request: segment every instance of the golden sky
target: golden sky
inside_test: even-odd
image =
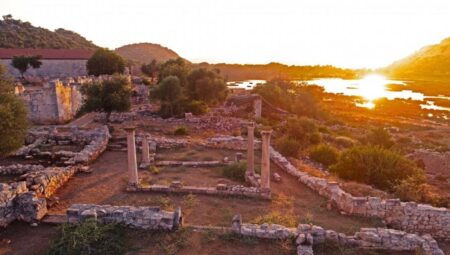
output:
[[[115,48],[129,43],[144,42],[158,43],[174,50],[183,57],[195,62],[258,63],[278,62],[297,65],[316,64],[331,64],[343,67],[381,67],[412,53],[425,45],[436,43],[450,35],[450,0],[275,0],[76,0],[0,0],[0,15],[11,14],[15,17],[49,29],[64,28],[75,31],[103,47]]]

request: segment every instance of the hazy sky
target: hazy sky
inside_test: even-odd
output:
[[[379,67],[412,53],[427,44],[437,43],[450,35],[450,0],[268,0],[69,0],[0,0],[0,15],[11,14],[15,17],[52,30],[60,27],[75,31],[102,47],[115,48],[129,43],[146,42],[158,43],[172,49],[182,56],[194,62],[267,63],[272,61],[298,65],[309,64],[331,64],[344,67]]]

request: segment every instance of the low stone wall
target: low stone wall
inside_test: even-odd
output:
[[[140,207],[126,206],[96,205],[91,204],[73,204],[67,211],[67,218],[69,223],[78,223],[88,219],[94,219],[106,224],[109,223],[116,223],[123,224],[129,227],[140,229],[165,230],[177,230],[182,224],[182,216],[180,208],[173,212],[161,210],[160,207],[152,207],[138,206]]]
[[[196,167],[207,167],[222,166],[226,164],[225,162],[219,161],[158,161],[154,164],[157,166],[177,166]]]
[[[232,221],[232,231],[240,235],[265,239],[281,239],[296,238],[297,250],[298,255],[313,254],[313,244],[328,242],[334,242],[343,246],[354,247],[366,250],[406,251],[417,251],[419,250],[428,255],[445,255],[439,247],[436,241],[428,234],[421,236],[404,232],[399,230],[380,228],[362,228],[352,236],[348,236],[344,234],[331,230],[326,230],[319,226],[307,224],[299,224],[297,228],[288,228],[281,225],[273,224],[254,224],[242,223],[241,216],[236,214]]]
[[[285,158],[273,148],[270,149],[271,160],[282,169],[316,192],[330,200],[331,203],[341,211],[348,214],[369,217],[375,217],[383,219],[391,227],[409,232],[422,234],[427,233],[437,238],[450,240],[450,210],[443,208],[438,208],[423,204],[418,204],[414,202],[402,202],[398,199],[390,199],[384,200],[377,197],[355,197],[341,189],[336,182],[330,182],[325,179],[311,176],[308,174],[299,170],[295,167]]]
[[[39,220],[46,214],[47,210],[46,204],[46,200],[42,198],[38,198],[34,192],[29,192],[25,182],[16,182],[10,184],[0,183],[0,227],[5,227],[11,222],[17,219],[23,220],[29,222],[33,222]]]
[[[44,169],[44,166],[40,165],[26,165],[18,164],[14,164],[12,165],[4,166],[0,166],[0,175],[8,175],[23,174],[25,173],[38,171]]]
[[[29,132],[27,139],[33,141],[28,145],[24,146],[16,152],[16,156],[48,158],[60,165],[88,164],[97,158],[107,147],[110,136],[107,126],[103,126],[92,130],[86,130],[75,127],[71,127],[70,129],[59,132],[57,128],[68,129],[64,127],[39,128]],[[71,145],[84,146],[79,152],[61,150],[56,152],[46,151],[38,148],[42,145]]]
[[[69,167],[49,167],[42,170],[27,173],[21,177],[26,181],[26,185],[29,189],[46,198],[50,197],[62,186],[79,170],[79,166],[71,166]]]
[[[445,255],[439,247],[436,241],[428,234],[421,236],[404,232],[399,230],[380,228],[362,228],[352,236],[348,236],[342,233],[331,230],[326,230],[321,227],[307,224],[299,224],[297,231],[297,244],[304,244],[307,236],[311,236],[313,240],[313,243],[331,242],[335,242],[341,245],[346,246],[357,247],[362,249],[375,250],[400,251],[415,251],[419,250],[428,255]]]
[[[126,121],[132,121],[137,119],[137,115],[136,112],[112,112],[109,118],[109,122],[112,123],[122,123]],[[95,118],[94,116],[94,121],[102,123],[106,122],[106,113],[96,113]]]
[[[175,181],[170,185],[159,185],[141,186],[137,187],[131,186],[127,188],[127,191],[134,192],[155,192],[168,193],[191,194],[216,195],[229,196],[249,197],[251,198],[270,199],[271,197],[271,192],[262,192],[259,188],[255,187],[247,187],[240,185],[233,185],[219,184],[215,187],[183,186],[179,181]]]
[[[246,151],[247,149],[247,140],[244,138],[240,136],[220,136],[216,137],[208,138],[205,144],[205,146],[212,148],[220,149],[239,150]],[[254,148],[257,149],[261,149],[261,142],[255,138],[254,143]]]

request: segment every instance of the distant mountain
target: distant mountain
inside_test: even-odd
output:
[[[125,59],[135,64],[139,65],[151,62],[154,58],[158,62],[164,62],[170,59],[179,58],[178,54],[172,50],[166,47],[164,47],[158,44],[148,43],[139,43],[135,44],[131,44],[120,47],[114,50]]]
[[[92,50],[98,48],[97,46],[80,35],[74,32],[60,28],[54,31],[39,27],[35,27],[31,23],[13,19],[11,15],[5,15],[0,22],[0,48],[38,48],[61,49],[81,49]]]
[[[442,40],[439,44],[437,44],[424,47],[415,53],[405,58],[395,62],[386,68],[386,73],[393,78],[429,80],[450,80],[450,38]]]

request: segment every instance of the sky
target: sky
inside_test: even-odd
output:
[[[146,42],[157,43],[170,48],[183,57],[193,62],[228,63],[246,63],[263,64],[271,62],[278,62],[293,65],[303,65],[330,64],[342,67],[355,68],[375,68],[385,66],[418,50],[425,45],[437,43],[450,36],[450,0],[444,0],[190,0],[0,0],[0,15],[10,14],[14,17],[51,30],[62,28],[75,31],[100,46],[112,49],[131,43]]]

